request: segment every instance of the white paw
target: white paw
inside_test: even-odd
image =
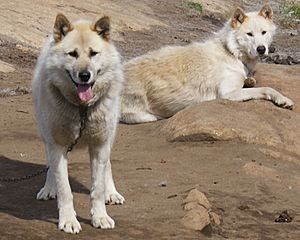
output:
[[[37,200],[44,200],[55,199],[56,197],[57,192],[55,187],[51,186],[50,187],[46,186],[42,188],[41,189],[37,195]]]
[[[76,214],[73,210],[73,215],[72,213],[68,214],[60,214],[58,227],[60,228],[58,229],[65,231],[63,232],[74,234],[78,234],[82,229],[80,224],[76,218]]]
[[[282,96],[284,97],[277,98],[275,101],[276,105],[280,106],[278,107],[286,108],[292,110],[294,107],[294,102],[290,99],[286,97]]]
[[[115,193],[110,193],[106,194],[105,198],[105,202],[108,204],[123,204],[125,202],[125,198],[120,194],[117,192],[113,192]]]
[[[108,229],[113,229],[115,227],[115,223],[113,219],[109,216],[106,214],[107,215],[99,216],[95,216],[97,215],[92,216],[92,224],[95,228]]]

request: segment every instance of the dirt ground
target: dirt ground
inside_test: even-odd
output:
[[[108,213],[115,219],[116,227],[112,230],[95,229],[90,225],[89,207],[90,170],[87,150],[76,149],[70,154],[69,171],[71,184],[74,194],[75,208],[83,230],[78,236],[72,236],[57,230],[57,216],[56,201],[38,201],[34,198],[45,181],[45,174],[25,181],[14,183],[0,182],[0,239],[164,239],[300,239],[300,172],[299,155],[279,151],[280,155],[273,154],[275,149],[261,145],[230,141],[168,142],[161,129],[168,119],[153,124],[127,125],[120,124],[111,159],[117,189],[127,199],[123,206],[107,206]],[[134,10],[152,24],[143,26],[142,20],[134,23],[134,17],[130,15],[130,24],[126,26],[126,19],[121,19],[122,23],[117,26],[118,34],[115,42],[125,59],[142,54],[166,44],[186,44],[192,41],[204,39],[220,28],[234,6],[241,5],[248,9],[255,9],[263,1],[224,1],[224,7],[218,12],[213,4],[202,13],[186,7],[183,0],[161,0],[143,1],[111,1],[118,11],[124,10],[128,3]],[[16,96],[0,97],[0,177],[17,177],[33,173],[44,168],[46,163],[43,144],[39,138],[34,117],[31,94]],[[7,34],[0,30],[0,60],[11,65],[16,71],[0,72],[0,89],[18,87],[29,87],[33,70],[42,36],[48,34],[43,30],[31,44],[25,34],[19,38],[17,33],[12,34],[7,24]],[[212,204],[213,210],[221,216],[222,222],[220,226],[211,225],[201,232],[187,229],[182,225],[181,220],[185,213],[182,207],[182,200],[193,187],[204,192]],[[298,61],[299,57],[300,41],[299,35],[290,36],[290,32],[299,31],[297,24],[293,29],[280,27],[274,42],[277,54],[283,54],[283,58],[289,56]],[[73,8],[81,15],[94,16],[91,1],[86,0],[88,8],[76,8],[76,1],[71,7],[61,1],[50,9],[53,16],[58,12],[67,12],[70,16]],[[275,218],[284,210],[288,210],[293,219],[291,223],[274,223]],[[14,9],[20,1],[10,4],[0,3],[0,10]],[[32,15],[36,14],[39,19],[39,12],[34,12],[35,1],[25,0],[29,7]],[[271,1],[277,14],[280,1]],[[261,169],[262,166],[273,171],[258,171],[253,174],[253,169]],[[102,7],[114,13],[114,8],[108,4]],[[29,30],[32,25],[25,21],[21,23]],[[275,22],[280,23],[278,16]]]

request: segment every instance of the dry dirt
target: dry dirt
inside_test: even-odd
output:
[[[291,97],[297,105],[294,111],[282,110],[267,102],[256,101],[244,103],[237,103],[213,101],[178,114],[171,119],[149,124],[133,125],[120,125],[111,157],[115,181],[118,189],[126,198],[124,206],[108,206],[108,211],[116,222],[116,228],[112,230],[95,229],[90,225],[89,206],[90,174],[88,156],[86,150],[76,150],[70,154],[69,168],[71,185],[74,192],[75,205],[83,230],[77,237],[71,236],[57,230],[57,218],[56,201],[35,201],[35,195],[44,184],[45,174],[19,183],[0,183],[0,239],[170,239],[300,239],[300,144],[300,112],[299,108],[300,100],[300,66],[260,65],[257,72],[258,85],[269,85]],[[257,7],[264,1],[201,1],[205,7],[203,14],[187,8],[184,1],[169,0],[83,1],[48,1],[14,0],[0,3],[1,16],[0,43],[0,89],[30,86],[31,77],[38,51],[47,34],[51,31],[54,18],[57,12],[62,12],[72,18],[85,17],[94,18],[105,13],[112,17],[115,28],[113,37],[125,60],[166,44],[178,44],[183,45],[195,40],[202,40],[219,29],[234,7],[240,5],[249,10]],[[43,145],[38,135],[34,118],[31,94],[0,98],[0,177],[17,177],[33,173],[45,167],[45,158]],[[214,210],[222,219],[220,226],[211,225],[201,232],[186,229],[180,221],[185,214],[182,201],[193,187],[206,194]],[[297,26],[293,29],[281,27],[275,40],[276,53],[299,60],[299,35],[291,37],[289,32],[300,30]],[[171,138],[175,128],[190,130],[189,123],[194,126],[191,137]],[[291,223],[274,223],[276,219],[286,209],[293,218]],[[212,138],[214,125],[234,137]],[[277,15],[276,22],[280,24],[279,1],[270,1]],[[209,135],[202,130],[206,127],[210,129]]]

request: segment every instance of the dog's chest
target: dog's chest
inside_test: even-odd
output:
[[[106,119],[107,118],[106,114],[102,111],[98,110],[98,111],[90,113],[86,121],[86,125],[83,134],[83,138],[87,140],[88,141],[99,142],[105,142],[109,133],[108,125]]]
[[[57,114],[55,118],[52,123],[51,131],[56,142],[64,146],[70,146],[77,138],[81,146],[87,145],[92,142],[96,143],[105,142],[109,133],[108,125],[106,119],[107,117],[104,112],[98,109],[97,111],[88,110],[86,118],[80,117],[80,115],[77,111],[71,114]]]

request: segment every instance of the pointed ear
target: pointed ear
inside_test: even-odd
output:
[[[108,16],[104,16],[95,23],[92,30],[97,32],[102,38],[108,41],[109,40],[110,26],[110,18]]]
[[[259,15],[267,19],[272,20],[273,16],[273,11],[270,5],[268,4],[267,4],[263,6],[259,13]]]
[[[67,18],[62,14],[58,14],[56,17],[56,18],[53,31],[53,35],[55,42],[59,42],[60,41],[65,37],[68,32],[72,30],[72,28],[71,24]]]
[[[231,26],[234,28],[236,28],[238,25],[243,23],[247,17],[245,13],[241,8],[237,8],[234,13],[231,21]]]

